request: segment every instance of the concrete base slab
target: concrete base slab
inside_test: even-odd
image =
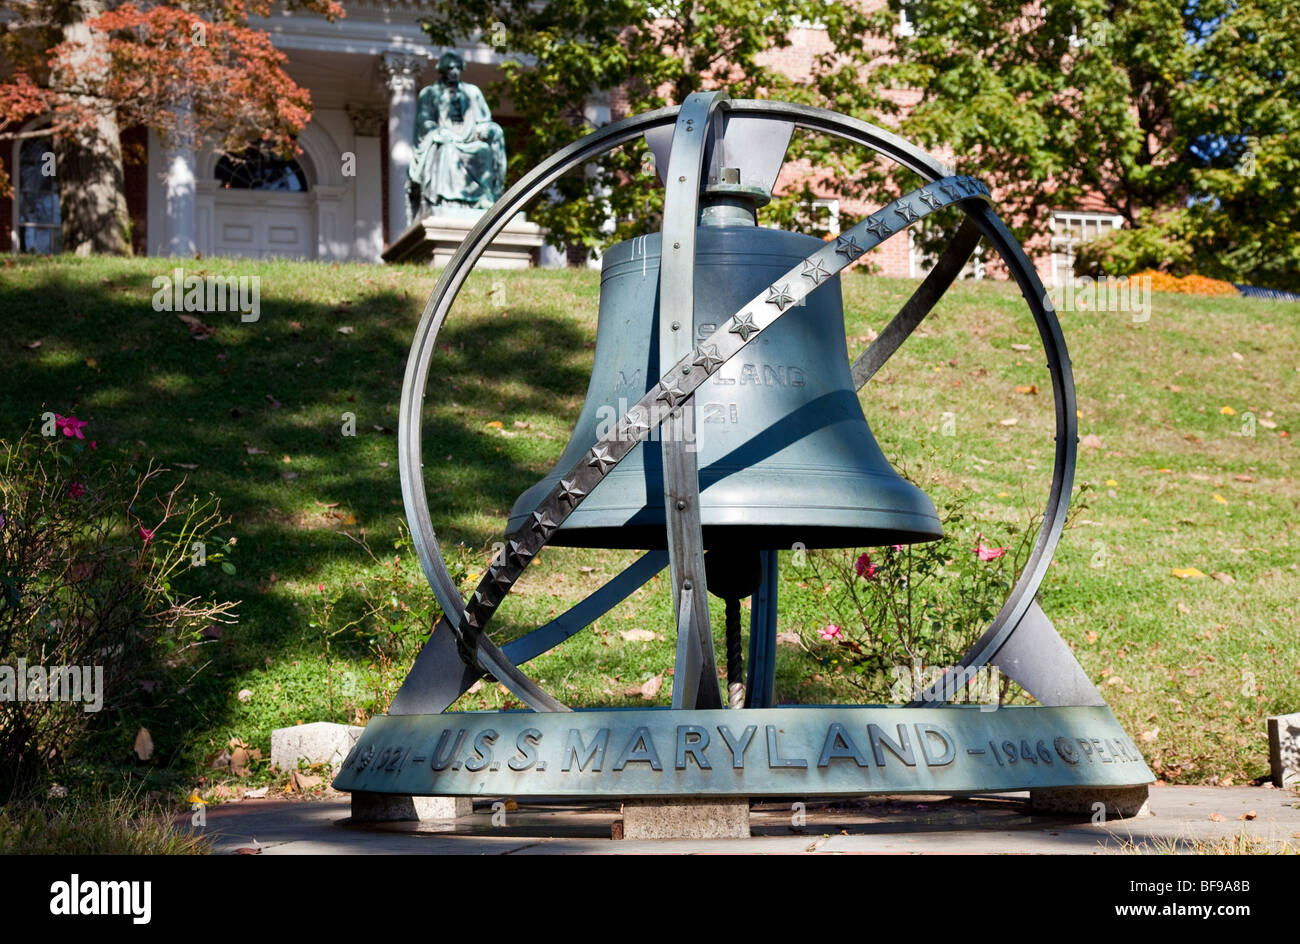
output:
[[[300,759],[310,764],[326,764],[335,768],[340,766],[363,732],[364,727],[324,722],[319,722],[290,727],[274,729],[271,736],[271,764],[281,770],[296,770]]]
[[[1272,780],[1276,787],[1285,787],[1300,783],[1300,712],[1292,714],[1268,717],[1267,724]]]
[[[478,216],[461,216],[440,214],[423,218],[411,224],[381,255],[385,262],[423,262],[433,267],[445,267],[478,221]],[[524,269],[532,266],[534,253],[544,244],[542,227],[526,221],[520,213],[504,227],[477,261],[476,269]]]
[[[749,800],[671,797],[665,798],[628,800],[623,803],[622,839],[627,840],[684,839],[746,839],[750,837]]]
[[[1148,785],[1130,787],[1073,787],[1030,790],[1031,809],[1037,813],[1050,813],[1072,815],[1088,815],[1094,817],[1094,821],[1100,821],[1150,815]]]
[[[465,797],[442,797],[406,796],[357,791],[351,794],[351,817],[353,822],[427,822],[448,821],[471,815],[473,811],[472,799]]]

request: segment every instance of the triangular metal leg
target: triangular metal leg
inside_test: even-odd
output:
[[[1073,706],[1104,706],[1105,702],[1100,692],[1088,677],[1069,648],[1035,600],[1009,639],[990,661],[1037,699],[1042,705],[1050,707]]]

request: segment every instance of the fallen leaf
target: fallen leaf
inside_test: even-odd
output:
[[[640,688],[640,694],[643,699],[650,700],[654,699],[659,692],[663,681],[663,675],[660,673],[645,682]]]
[[[215,329],[205,324],[198,318],[194,316],[185,314],[178,314],[178,319],[182,321],[189,329],[193,338],[198,339],[204,338],[212,335],[215,331]]]
[[[236,855],[256,855],[261,854],[262,849],[253,847],[240,847],[233,851]]]
[[[1020,394],[1031,395],[1036,395],[1039,393],[1039,389],[1036,384],[1032,384],[1028,385],[1017,385],[1015,388],[1016,392]]]
[[[134,751],[140,761],[147,761],[152,757],[154,750],[154,746],[150,733],[146,728],[142,727],[139,729],[134,742]]]
[[[1234,480],[1244,482],[1254,482],[1255,478],[1248,474],[1238,474],[1233,476]]]
[[[1000,425],[1007,427],[1014,426],[1018,424],[1018,419],[1014,418],[1008,418],[1000,421]]]
[[[268,393],[264,396],[271,405],[273,409],[279,409],[283,405],[274,396]]]
[[[1233,407],[1226,405],[1220,408],[1220,413],[1223,415],[1235,415],[1237,411]]]
[[[1248,810],[1239,816],[1237,820],[1251,821],[1257,818],[1258,813],[1254,810]]]
[[[40,348],[44,342],[41,340],[34,340],[26,345],[26,348],[34,350]]]
[[[298,771],[293,771],[291,775],[291,784],[294,791],[304,793],[313,788],[320,785],[323,781],[322,776],[310,775],[304,774]]]
[[[1160,730],[1159,726],[1143,732],[1139,735],[1139,740],[1144,743],[1149,743],[1157,739]]]
[[[175,462],[174,465],[181,468],[189,470],[193,470],[199,467],[197,463],[191,463]]]
[[[1223,822],[1226,818],[1221,814],[1216,811],[1209,814],[1209,819],[1214,822]]]
[[[1109,487],[1114,487],[1118,485],[1117,480],[1113,479],[1109,479],[1104,483]]]
[[[797,646],[801,646],[801,638],[799,634],[794,632],[778,632],[776,638],[777,644],[783,644]]]
[[[267,453],[263,450],[261,450],[256,447],[249,446],[246,450],[248,455],[262,455]]]
[[[1030,344],[1015,343],[1010,344],[1010,348],[1015,351],[1025,352],[1030,350]]]
[[[1191,612],[1189,607],[1185,604],[1181,602],[1177,604],[1177,608],[1178,612],[1185,615]]]
[[[1090,644],[1096,643],[1098,639],[1098,634],[1094,631],[1087,631],[1085,635],[1086,641]]]
[[[1105,684],[1108,686],[1121,685],[1124,683],[1122,678],[1116,675],[1112,675],[1107,679]]]
[[[268,786],[264,786],[247,791],[243,796],[247,799],[254,799],[267,797],[269,789]]]
[[[503,424],[500,420],[495,420],[484,424],[489,428],[499,429],[503,428]]]
[[[620,631],[620,634],[625,640],[637,642],[643,642],[652,641],[656,638],[656,634],[652,631],[645,629],[632,629],[630,630]]]
[[[346,335],[354,334],[354,329],[352,326],[348,326],[340,326],[337,330],[338,333]]]
[[[300,332],[303,328],[303,324],[297,321],[290,321],[289,324],[290,329],[295,332]]]
[[[1231,356],[1234,360],[1241,361],[1245,360],[1244,356],[1238,352],[1234,351],[1231,352]]]
[[[1215,502],[1222,504],[1228,504],[1227,500],[1219,494],[1215,493],[1211,496]]]
[[[482,690],[483,684],[483,679],[479,678],[467,691],[468,694],[476,694]]]
[[[1087,434],[1079,440],[1080,445],[1090,448],[1101,448],[1103,443],[1101,437],[1095,434]]]
[[[84,362],[86,366],[87,366],[93,369],[97,369],[97,360],[94,358],[86,358]]]
[[[1176,568],[1171,571],[1172,575],[1181,579],[1196,578],[1204,578],[1206,575],[1198,569],[1193,567],[1188,567],[1184,568]]]
[[[252,699],[255,693],[250,689],[244,688],[239,691],[236,698],[242,703],[246,703]]]

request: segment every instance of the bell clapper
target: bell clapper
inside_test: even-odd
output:
[[[736,710],[744,707],[745,695],[740,601],[757,591],[762,581],[762,566],[758,549],[718,548],[707,551],[705,556],[706,580],[709,592],[724,599],[727,652],[728,706]]]

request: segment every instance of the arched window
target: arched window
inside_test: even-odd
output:
[[[215,177],[223,189],[265,190],[284,192],[305,192],[309,189],[306,175],[298,161],[281,159],[252,146],[239,155],[222,155],[216,164]]]
[[[21,142],[19,150],[18,199],[18,238],[20,251],[38,253],[57,253],[61,251],[61,222],[55,162],[51,150],[50,138],[28,138]]]

